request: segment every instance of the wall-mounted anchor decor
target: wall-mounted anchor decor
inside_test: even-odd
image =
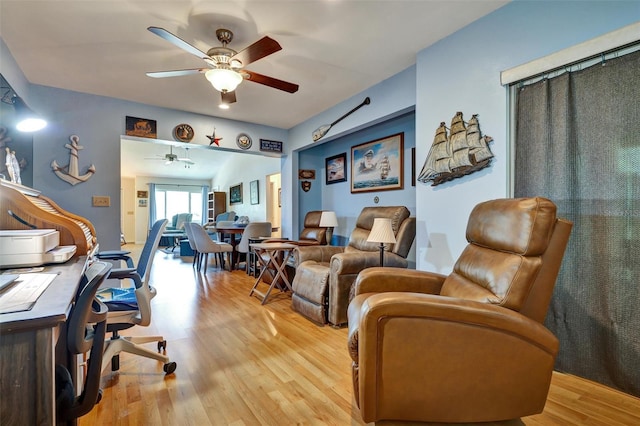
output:
[[[92,163],[85,174],[80,175],[78,171],[78,152],[85,147],[79,145],[79,138],[76,134],[69,137],[71,144],[65,144],[65,147],[70,150],[70,160],[68,166],[59,166],[55,160],[52,161],[51,166],[56,175],[61,179],[72,185],[87,181],[96,171],[95,167]]]
[[[457,112],[451,121],[450,134],[447,133],[447,129],[444,122],[440,123],[435,135],[434,140],[417,181],[425,183],[430,182],[435,186],[480,170],[489,166],[494,156],[487,144],[493,140],[492,136],[481,136],[477,114],[473,115],[469,122],[465,124],[462,112]]]

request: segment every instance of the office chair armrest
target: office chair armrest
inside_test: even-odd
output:
[[[133,280],[136,288],[140,288],[142,285],[142,280],[135,268],[121,268],[119,269],[112,269],[109,275],[108,279],[129,279]]]
[[[103,260],[121,260],[126,262],[128,268],[134,268],[133,259],[128,255],[132,252],[128,251],[123,251],[113,250],[111,251],[106,251],[100,252],[95,255],[98,259]]]

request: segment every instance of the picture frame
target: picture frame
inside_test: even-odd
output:
[[[137,191],[137,198],[148,198],[148,191]]]
[[[239,183],[239,184],[231,186],[230,185],[229,192],[230,205],[237,204],[242,204],[243,202],[243,190],[242,183]]]
[[[126,127],[125,131],[126,135],[139,137],[150,138],[157,138],[157,124],[156,120],[134,117],[130,116],[126,116]]]
[[[253,205],[259,204],[259,180],[255,180],[250,182],[250,203]]]
[[[347,181],[347,167],[346,152],[325,159],[326,181],[326,185]]]
[[[351,147],[351,193],[356,193],[376,191],[404,189],[404,160],[403,156],[404,132],[396,134]]]
[[[148,205],[147,199],[139,199],[138,202],[138,207],[147,207]]]

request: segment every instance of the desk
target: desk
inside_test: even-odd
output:
[[[75,360],[68,357],[66,349],[66,338],[61,338],[57,348],[58,338],[64,336],[65,326],[72,303],[75,299],[78,286],[85,269],[87,256],[73,258],[64,264],[47,266],[43,272],[59,274],[39,298],[31,310],[0,315],[0,389],[0,425],[25,424],[55,425],[55,363],[66,364],[70,372],[75,372]]]
[[[249,294],[249,297],[255,293],[263,297],[262,304],[265,304],[273,288],[277,285],[281,291],[292,290],[291,284],[284,269],[292,253],[292,250],[296,248],[296,245],[290,243],[276,242],[259,243],[250,244],[251,249],[255,251],[258,261],[261,265],[261,271],[254,285]],[[261,281],[263,276],[270,264],[275,267],[276,273],[266,293],[263,294],[256,289]],[[265,253],[269,256],[266,262],[261,255]],[[281,278],[286,287],[283,287],[279,282]]]

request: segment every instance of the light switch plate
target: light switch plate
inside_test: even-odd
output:
[[[108,196],[93,196],[92,199],[92,206],[97,207],[109,207],[110,205],[110,197]]]

